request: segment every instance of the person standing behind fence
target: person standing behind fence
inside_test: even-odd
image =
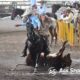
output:
[[[72,12],[70,7],[69,6],[66,10],[66,16],[61,19],[65,22],[64,28],[65,26],[65,34],[66,38],[68,41],[71,47],[72,46],[74,45],[74,28],[73,21],[74,23],[73,19],[73,15],[74,15]]]
[[[40,1],[40,6],[38,8],[39,15],[45,15],[46,13],[46,8],[47,10],[46,3],[45,1]]]
[[[31,7],[36,4],[36,0],[30,0]]]
[[[33,11],[32,8],[35,4],[36,6],[36,0],[30,0],[30,6],[27,8],[26,9],[22,16],[23,23],[24,21],[25,23],[29,14],[32,14]]]
[[[80,9],[79,11],[77,21],[77,26],[76,31],[78,40],[78,44],[80,48]]]
[[[67,7],[66,12],[65,18],[64,16],[62,19],[63,20],[67,23],[72,23],[73,21],[73,12],[72,12],[70,7]]]
[[[43,21],[45,20],[45,16],[47,7],[46,6],[46,2],[44,1],[40,1],[40,6],[38,8],[38,12],[41,23],[41,24],[44,28]]]

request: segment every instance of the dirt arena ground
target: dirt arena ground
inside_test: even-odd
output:
[[[73,61],[71,66],[72,70],[71,72],[65,72],[67,73],[61,72],[52,72],[44,71],[44,67],[42,70],[43,71],[34,74],[33,72],[33,68],[25,65],[21,65],[17,66],[17,68],[16,65],[19,64],[25,64],[25,60],[26,58],[21,57],[22,51],[23,50],[26,38],[26,31],[23,31],[26,29],[22,27],[20,28],[16,28],[13,26],[17,23],[20,23],[19,19],[17,20],[12,21],[11,22],[10,17],[8,17],[6,18],[0,19],[0,80],[80,80],[80,69],[79,71],[80,67],[80,48],[78,47],[77,46],[71,49],[70,50],[69,46],[66,46],[66,51],[65,49],[64,56],[66,53],[70,53],[71,55],[72,61]],[[62,44],[59,41],[55,47],[54,42],[51,49],[51,53],[58,52],[58,51],[60,48]],[[16,69],[15,68],[16,66]]]
[[[43,73],[45,72],[40,72],[39,74],[39,72],[34,74],[33,72],[33,68],[31,67],[29,67],[25,65],[19,65],[17,68],[16,65],[19,64],[25,64],[25,58],[19,56],[21,56],[21,53],[23,49],[26,38],[26,32],[24,31],[19,31],[17,32],[12,32],[4,33],[0,33],[0,80],[80,80],[80,73],[78,74],[70,74],[70,72],[66,73],[68,74],[57,73],[56,75],[50,74],[47,72]],[[76,48],[78,47],[72,49],[71,51],[68,46],[66,46],[66,50],[65,50],[64,54],[69,53],[71,53],[71,57],[73,61],[72,65],[71,67],[75,69],[80,69],[80,48]],[[61,45],[58,41],[58,43],[55,47],[53,42],[53,47],[51,48],[51,52],[53,53],[58,51],[60,49]],[[15,71],[11,70],[14,69],[16,66],[16,70]]]

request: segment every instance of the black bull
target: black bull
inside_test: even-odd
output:
[[[55,54],[48,54],[46,58],[46,60],[48,67],[53,67],[54,70],[55,68],[58,72],[59,71],[61,67],[63,69],[67,67],[68,67],[70,72],[70,67],[72,62],[71,57],[69,53],[63,56],[63,53],[65,49],[65,44],[66,46],[67,41],[64,41],[64,42],[60,50],[59,51],[59,52],[54,55]],[[41,56],[40,60],[40,64],[43,64],[44,57]]]
[[[39,61],[40,55],[42,52],[45,54],[44,56],[45,58],[44,63],[46,63],[46,57],[47,53],[48,55],[50,51],[49,50],[47,40],[47,36],[40,35],[33,27],[33,26],[29,21],[26,25],[27,29],[27,37],[28,37],[23,51],[24,55],[28,54],[27,53],[27,48],[29,51],[30,56],[31,54],[31,59],[33,64],[31,65],[35,67],[35,69],[37,69]]]

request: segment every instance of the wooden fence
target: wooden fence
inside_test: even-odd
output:
[[[0,15],[4,14],[2,15],[6,14],[10,14],[13,8],[13,7],[18,8],[24,8],[25,10],[25,8],[30,6],[30,0],[20,1],[2,1],[4,0],[0,1]],[[65,1],[52,1],[46,0],[47,2],[47,6],[49,9],[52,5],[53,4],[65,4]],[[37,4],[37,5],[41,4],[38,2],[39,1],[41,0],[37,0]]]

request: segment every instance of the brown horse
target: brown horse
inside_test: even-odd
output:
[[[48,15],[48,16],[45,16],[45,18],[43,22],[44,27],[47,33],[48,33],[49,30],[50,35],[51,36],[51,42],[50,42],[50,45],[52,45],[53,41],[55,41],[55,44],[57,43],[57,32],[56,32],[56,26],[57,26],[56,20],[54,18]],[[47,13],[51,15],[51,13]],[[48,16],[49,16],[49,17]]]

